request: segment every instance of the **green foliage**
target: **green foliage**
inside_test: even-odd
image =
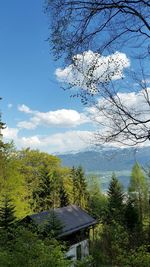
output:
[[[147,247],[143,246],[140,247],[136,250],[132,250],[130,253],[128,261],[128,265],[126,266],[142,267],[140,266],[144,267],[148,267],[150,264],[150,252],[147,251]]]
[[[144,217],[147,211],[148,205],[148,186],[146,180],[146,179],[140,166],[137,162],[136,162],[132,169],[131,176],[131,178],[129,188],[129,192],[130,198],[134,200],[135,201],[135,205],[137,206],[141,223],[142,225]]]
[[[74,265],[76,267],[88,267],[93,266],[93,260],[92,256],[88,256],[83,259],[79,261],[76,261]]]
[[[39,183],[35,189],[33,189],[33,194],[32,192],[33,197],[33,201],[34,209],[35,212],[39,212],[41,211],[48,210],[53,207],[52,206],[53,201],[52,200],[52,192],[50,180],[50,175],[45,167],[42,171],[41,169],[41,176],[39,178]]]
[[[21,266],[28,267],[66,267],[70,265],[69,261],[65,259],[64,254],[64,248],[54,239],[49,239],[41,240],[36,234],[25,228],[19,228],[16,230],[15,237],[15,241],[13,242],[12,243],[10,247],[6,249],[6,248],[1,247],[0,250],[0,266],[3,267],[23,267]]]
[[[100,189],[100,185],[98,180],[96,176],[91,176],[90,179],[91,180],[87,182],[89,183],[88,188],[89,195],[88,202],[88,209],[91,215],[98,219],[102,219],[106,211],[107,207],[107,197],[102,193]]]
[[[107,197],[102,193],[96,177],[92,177],[92,179],[89,183],[81,167],[71,169],[62,167],[58,158],[36,150],[25,149],[17,152],[13,144],[4,144],[0,150],[0,199],[1,203],[0,208],[0,267],[19,267],[23,266],[28,267],[32,266],[45,267],[65,267],[70,266],[70,262],[65,259],[65,252],[64,247],[57,242],[54,238],[60,234],[63,226],[53,211],[53,208],[65,206],[73,203],[85,208],[95,217],[101,220],[101,225],[98,225],[95,231],[95,241],[90,243],[95,267],[102,266],[102,264],[111,266],[138,267],[147,267],[150,261],[148,249],[149,224],[148,219],[148,186],[146,180],[139,164],[135,164],[132,171],[129,189],[129,195],[125,196],[121,185],[118,181],[114,174],[110,183]],[[18,227],[18,219],[32,213],[50,209],[52,207],[52,212],[50,216],[39,229]],[[86,258],[76,262],[76,266],[91,266],[92,263],[91,258]]]
[[[125,221],[127,229],[131,232],[139,225],[139,216],[138,211],[135,205],[134,206],[134,201],[129,198],[126,204],[125,211]]]
[[[79,168],[72,168],[71,172],[73,183],[73,197],[74,195],[73,203],[83,208],[85,208],[87,205],[88,195],[87,184],[84,172],[81,166],[77,167]]]
[[[41,233],[43,237],[48,237],[46,236],[52,237],[56,237],[61,233],[63,226],[62,222],[59,219],[56,214],[54,210],[51,210],[51,211],[48,218],[45,221],[42,225],[40,225],[39,229],[40,235]]]
[[[97,241],[96,239],[94,249],[95,259],[98,265],[100,261],[103,264],[115,265],[115,264],[120,266],[120,258],[124,256],[125,251],[127,251],[128,245],[128,235],[123,226],[122,226],[118,223],[116,221],[112,221],[111,224],[112,225],[104,225],[101,234],[101,239]]]
[[[120,222],[123,220],[124,208],[123,201],[124,197],[124,193],[121,185],[115,175],[114,173],[112,176],[112,177],[108,190],[108,224],[109,222],[109,221],[114,220]]]
[[[15,211],[15,207],[12,203],[12,200],[6,195],[5,197],[4,195],[2,202],[0,206],[0,229],[3,230],[7,230],[7,231],[14,226],[15,220],[16,222]]]
[[[69,205],[69,198],[64,186],[63,181],[60,186],[59,193],[60,203],[60,207],[63,207]]]
[[[0,200],[2,196],[7,194],[12,200],[12,201],[16,208],[16,216],[20,218],[24,216],[30,212],[29,205],[27,198],[28,193],[27,193],[25,181],[23,176],[20,172],[20,163],[17,157],[17,152],[15,148],[13,143],[12,143],[5,145],[5,147],[3,150],[3,159],[0,165]]]

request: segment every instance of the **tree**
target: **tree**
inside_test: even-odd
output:
[[[101,191],[100,183],[99,182],[98,177],[92,175],[91,177],[87,177],[89,178],[88,183],[88,191],[89,195],[88,202],[88,208],[90,212],[90,214],[96,218],[101,220],[102,221],[107,208],[107,198]]]
[[[39,183],[37,187],[33,190],[33,194],[34,210],[36,212],[45,211],[43,210],[48,210],[53,207],[52,206],[53,201],[52,198],[52,190],[50,180],[50,175],[48,171],[45,166],[41,172],[41,177],[39,179]]]
[[[2,201],[1,200],[0,211],[0,246],[4,246],[4,247],[8,248],[13,239],[14,241],[15,231],[16,222],[17,220],[15,214],[15,207],[12,202],[8,195],[4,195]]]
[[[126,204],[125,209],[125,224],[127,228],[127,230],[131,233],[133,233],[134,229],[135,231],[137,227],[138,229],[139,223],[139,214],[137,208],[134,204],[134,201],[133,200],[129,198]]]
[[[51,38],[52,37],[53,48],[57,55],[61,55],[62,53],[66,52],[68,56],[78,54],[76,53],[82,52],[93,45],[96,51],[98,50],[102,52],[105,48],[117,48],[126,45],[126,46],[136,41],[136,48],[139,44],[145,47],[146,52],[149,52],[148,39],[150,36],[149,12],[150,6],[149,1],[134,1],[104,0],[100,1],[96,0],[92,1],[88,0],[80,0],[82,1],[74,0],[70,1],[66,0],[47,0],[46,12],[52,16],[50,21],[52,28]],[[101,43],[97,40],[101,36]]]
[[[116,174],[113,174],[109,185],[108,192],[108,221],[109,223],[113,220],[120,223],[120,222],[122,223],[124,219],[124,206],[123,201],[124,197],[124,193],[122,189],[122,187],[115,175]]]
[[[39,232],[41,233],[44,238],[47,237],[53,238],[54,237],[56,238],[60,233],[61,235],[62,229],[64,226],[62,222],[61,222],[54,209],[51,209],[48,217],[44,222],[39,228]]]
[[[71,171],[72,175],[73,183],[73,191],[74,199],[73,203],[80,206],[80,207],[85,208],[87,204],[88,194],[86,178],[85,177],[84,172],[81,166],[77,167],[79,168],[75,168],[73,167]]]
[[[14,225],[16,220],[15,213],[15,207],[12,203],[12,201],[6,194],[3,198],[3,200],[0,207],[0,228],[1,230],[5,230],[7,231],[11,229]]]
[[[60,207],[63,207],[69,205],[69,200],[68,195],[64,187],[63,181],[62,181],[60,186],[59,193],[60,203]]]
[[[58,170],[61,168],[60,163],[60,159],[47,153],[41,152],[37,150],[32,150],[28,148],[17,152],[17,158],[20,164],[20,169],[19,167],[20,174],[24,177],[27,193],[28,191],[28,195],[27,197],[31,210],[33,209],[33,193],[35,198],[35,192],[38,187],[40,182],[42,183],[44,182],[48,184],[46,185],[48,191],[50,188],[48,190],[49,184],[50,182],[51,184],[51,190],[52,192],[53,183],[52,179],[54,172],[57,173],[57,169]],[[44,173],[44,168],[45,169],[45,175]],[[39,194],[40,192],[40,187],[39,189]]]
[[[149,118],[150,94],[148,86],[149,76],[147,69],[150,51],[149,47],[150,33],[150,26],[149,22],[150,16],[150,6],[149,1],[129,1],[109,0],[100,1],[96,0],[78,1],[47,0],[46,12],[50,14],[51,34],[50,40],[54,53],[58,58],[63,55],[68,61],[71,64],[64,69],[57,69],[56,74],[61,81],[68,84],[69,89],[73,87],[79,88],[78,93],[73,95],[80,97],[83,103],[90,106],[94,106],[95,110],[92,119],[100,125],[100,131],[97,131],[96,137],[96,144],[110,143],[114,145],[119,143],[133,146],[146,141],[150,140]],[[124,80],[123,70],[130,65],[124,53],[126,53],[131,57],[134,62],[132,70],[127,72]],[[136,105],[128,103],[127,99],[136,98],[142,105]],[[121,53],[115,52],[119,50]]]
[[[65,267],[70,266],[70,261],[65,258],[64,247],[58,242],[54,239],[49,238],[41,240],[37,234],[37,233],[33,232],[26,228],[22,227],[18,227],[16,230],[15,235],[15,240],[11,241],[9,249],[8,247],[1,246],[0,249],[0,266],[7,267],[9,266],[14,267],[22,267],[20,266],[29,267],[37,267],[35,266],[44,267],[48,266],[47,267],[51,266],[56,267]]]
[[[138,209],[138,211],[141,225],[143,223],[143,219],[145,214],[147,210],[148,204],[148,188],[147,183],[141,168],[139,164],[136,162],[133,167],[132,170],[131,174],[131,178],[129,186],[129,194],[132,200],[133,199]]]

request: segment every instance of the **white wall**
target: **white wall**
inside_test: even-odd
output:
[[[78,245],[81,245],[81,254],[83,259],[84,257],[89,255],[89,240],[84,240],[80,242],[75,244],[70,247],[68,253],[67,251],[66,256],[71,258],[73,261],[77,260],[77,256],[76,249]]]

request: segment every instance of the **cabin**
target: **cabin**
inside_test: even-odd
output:
[[[93,230],[96,223],[97,223],[95,219],[89,215],[86,211],[75,205],[70,205],[65,207],[59,208],[54,208],[53,213],[58,220],[61,224],[61,228],[56,237],[56,238],[60,240],[65,241],[69,248],[67,254],[65,255],[73,260],[73,261],[83,259],[84,257],[89,255],[89,232],[92,227]],[[36,225],[42,225],[45,221],[49,221],[50,217],[51,215],[52,217],[52,210],[48,210],[50,211],[44,211],[36,214],[30,215],[28,215],[25,219],[26,222],[29,221],[35,224]]]

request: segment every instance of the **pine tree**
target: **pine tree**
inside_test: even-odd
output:
[[[41,172],[41,174],[40,181],[38,186],[33,192],[34,210],[36,212],[47,210],[49,210],[52,206],[53,201],[52,198],[52,190],[50,178],[50,175],[47,169],[45,168],[43,168]]]
[[[78,183],[77,180],[76,172],[76,168],[73,166],[71,170],[71,176],[73,184],[73,202],[75,205],[78,197],[77,194]]]
[[[122,186],[116,177],[114,173],[110,182],[110,184],[108,190],[108,218],[110,221],[113,220],[120,222],[124,221],[123,220],[124,206],[123,204],[124,194],[122,187]]]
[[[132,233],[137,227],[138,229],[139,223],[139,216],[138,211],[133,200],[129,198],[126,204],[125,211],[125,224],[126,226],[128,231]]]
[[[7,195],[3,198],[0,208],[0,228],[3,232],[3,230],[9,231],[14,227],[16,219],[15,214],[15,207],[12,203],[12,201]]]
[[[73,167],[71,171],[73,182],[73,188],[74,200],[74,204],[81,206],[83,208],[85,208],[87,204],[88,193],[87,186],[86,178],[85,177],[84,172],[81,166],[77,167],[79,168],[75,168]]]
[[[49,236],[54,237],[58,236],[61,232],[63,227],[63,223],[60,220],[55,212],[55,211],[53,208],[50,212],[48,217],[43,224],[39,229],[40,233],[45,237]]]
[[[62,182],[60,186],[59,194],[60,202],[60,207],[63,207],[69,205],[69,200],[68,195],[64,187],[63,182]]]

